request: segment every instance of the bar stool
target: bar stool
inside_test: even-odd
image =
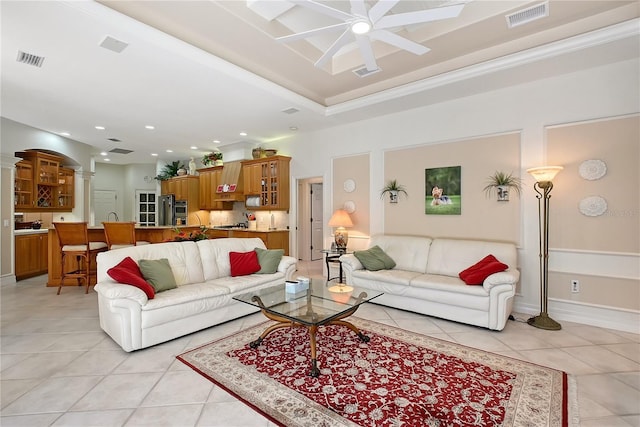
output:
[[[135,232],[135,222],[102,222],[104,229],[108,250],[140,245],[149,244],[151,243],[147,241],[136,241]]]
[[[104,242],[90,242],[88,237],[87,222],[54,222],[53,224],[57,232],[61,254],[61,278],[57,293],[59,295],[64,282],[65,278],[76,278],[80,287],[83,278],[86,284],[86,294],[88,294],[90,284],[91,258],[96,254],[107,250],[107,244]],[[70,272],[65,272],[65,261],[67,256],[75,256],[77,263],[77,269]],[[81,260],[84,265],[81,268]]]

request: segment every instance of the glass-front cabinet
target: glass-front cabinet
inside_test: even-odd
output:
[[[74,206],[74,170],[60,165],[64,158],[52,154],[35,151],[16,152],[17,157],[24,158],[16,166],[14,187],[15,205],[16,210],[27,212],[42,211],[71,211]]]
[[[259,206],[247,205],[253,209],[268,210],[289,210],[289,187],[290,183],[289,168],[291,158],[283,156],[273,156],[271,157],[244,161],[242,162],[243,168],[245,192],[245,197],[259,197]]]

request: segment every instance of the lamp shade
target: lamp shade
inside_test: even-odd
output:
[[[535,178],[537,182],[551,182],[553,179],[563,168],[562,166],[541,166],[543,167],[538,167],[527,169],[527,172],[531,174]]]
[[[345,210],[339,209],[334,212],[328,223],[329,227],[353,227],[353,223],[349,215]]]

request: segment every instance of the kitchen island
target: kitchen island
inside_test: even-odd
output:
[[[287,256],[289,252],[289,230],[251,230],[234,227],[224,227],[209,229],[205,232],[209,238],[225,238],[229,237],[242,238],[260,237],[268,249],[284,249]],[[48,233],[48,274],[47,287],[59,287],[61,275],[61,256],[58,237],[55,228],[49,228]],[[178,234],[173,226],[154,226],[152,227],[136,227],[136,240],[157,243],[173,240]],[[88,227],[88,236],[90,241],[106,241],[104,230],[101,226]],[[200,226],[180,226],[179,230],[187,234],[200,230]],[[74,279],[67,279],[63,285],[68,286],[76,286],[78,282]],[[70,270],[74,268],[75,259],[69,259],[69,264],[65,266]],[[95,258],[92,262],[92,274],[95,274]],[[95,276],[92,275],[92,284],[95,284]]]

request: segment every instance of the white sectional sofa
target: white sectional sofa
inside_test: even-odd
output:
[[[258,311],[255,307],[233,300],[232,296],[281,283],[291,278],[296,270],[297,262],[293,257],[283,256],[275,274],[255,274],[231,277],[229,252],[248,252],[257,247],[265,249],[263,241],[258,238],[226,238],[207,240],[163,243],[119,249],[100,253],[97,259],[97,283],[94,290],[98,293],[99,315],[101,328],[127,352],[151,346]],[[139,288],[114,281],[106,272],[127,257],[134,260],[167,258],[178,287],[158,293],[151,299]]]
[[[496,330],[503,330],[511,312],[516,286],[520,275],[517,265],[517,252],[514,244],[485,241],[391,235],[377,235],[370,238],[369,247],[377,245],[396,262],[394,269],[373,271],[365,270],[354,254],[340,256],[347,283],[385,293],[374,301],[374,303]],[[464,283],[458,276],[460,272],[471,266],[489,254],[493,254],[500,262],[509,265],[507,270],[488,276],[482,285],[471,286]]]

